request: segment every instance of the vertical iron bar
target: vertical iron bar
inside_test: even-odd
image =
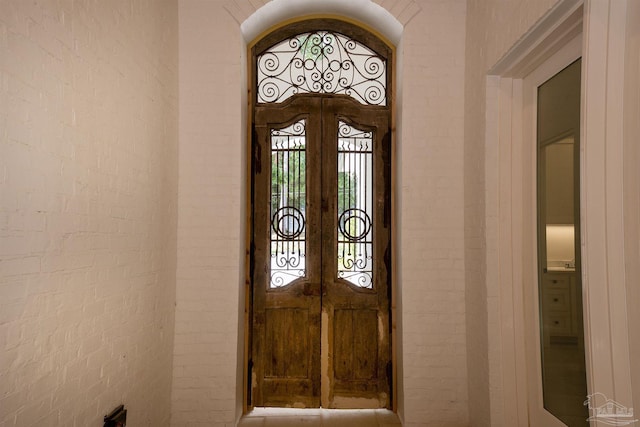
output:
[[[345,183],[344,179],[345,173],[345,156],[343,151],[344,141],[340,137],[340,130],[341,124],[339,121],[338,126],[338,147],[341,154],[342,166],[342,189],[340,189],[340,185],[338,181],[338,189],[341,191],[342,205],[343,210],[345,206]],[[343,230],[339,234],[339,244],[341,245],[342,259],[342,266],[344,269],[345,261],[345,254],[344,235]],[[337,210],[338,220],[343,213]],[[338,224],[339,229],[340,231],[340,224]],[[344,223],[341,227],[344,228]]]
[[[302,180],[300,174],[300,141],[296,142],[296,160],[298,163],[298,172],[296,177],[297,183],[296,188],[297,186],[297,199],[296,208],[302,212],[302,201],[300,198],[301,193],[300,188],[302,185]],[[300,257],[300,237],[297,237],[298,255],[298,260]],[[299,225],[302,226],[302,224]]]
[[[359,151],[361,151],[357,154],[359,159],[359,175],[357,179],[356,185],[361,188],[362,184],[361,183],[362,177],[364,177],[365,183],[364,181],[363,209],[366,213],[367,209],[367,199],[368,201],[366,190],[366,167],[363,169],[362,165],[363,155],[362,151],[363,147],[363,141],[360,137],[359,146],[360,144]],[[363,226],[365,225],[362,221],[358,221],[358,231],[357,235],[360,236],[364,230]],[[362,250],[363,242],[361,241],[357,243],[358,247],[359,257],[362,257]],[[358,191],[359,194],[362,191]],[[364,165],[366,166],[366,161]]]
[[[284,171],[283,166],[284,162],[283,157],[283,153],[280,149],[277,153],[278,170],[277,171],[278,186],[280,195],[278,203],[278,208],[280,208],[280,204],[284,196]],[[277,243],[276,248],[280,250],[283,255],[284,253],[284,247],[283,242],[280,242],[280,233],[276,233],[276,241]],[[275,223],[274,226],[279,227],[279,221],[276,225]],[[280,181],[282,181],[282,188],[280,185]],[[283,176],[280,176],[281,171]]]
[[[351,186],[351,174],[355,172],[353,172],[355,165],[355,161],[353,151],[351,145],[355,143],[353,136],[348,139],[352,142],[349,143],[349,201],[353,195],[353,190]],[[354,255],[354,259],[351,261],[355,261],[355,252],[353,243],[349,243],[349,256]],[[350,132],[353,132],[353,128],[349,127]],[[351,266],[355,268],[355,262]],[[348,233],[352,235],[354,233]],[[353,254],[350,252],[353,250]]]
[[[370,203],[369,198],[369,190],[367,187],[369,175],[368,165],[369,155],[369,148],[368,144],[370,140],[366,138],[370,135],[365,134],[365,141],[363,146],[364,150],[363,156],[365,157],[365,162],[364,185],[364,195],[365,199],[364,208],[366,215],[372,215],[369,206]],[[367,265],[368,245],[369,238],[368,237],[368,231],[367,235],[363,236],[363,241],[361,244],[364,250],[364,256],[365,266]],[[364,226],[368,225],[365,222]]]

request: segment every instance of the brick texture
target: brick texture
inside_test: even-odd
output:
[[[243,344],[246,137],[246,46],[239,25],[268,0],[125,0],[111,1],[45,0],[40,1],[0,0],[0,426],[99,425],[103,414],[119,403],[128,404],[130,426],[234,426],[240,414]],[[396,196],[397,200],[399,413],[406,426],[500,426],[501,378],[495,273],[489,265],[497,240],[495,175],[498,159],[495,148],[484,145],[486,71],[556,0],[375,0],[405,27],[398,51]]]
[[[466,1],[420,1],[421,10],[404,29],[401,54],[402,72],[400,79],[402,94],[400,122],[401,136],[398,141],[399,207],[398,215],[400,276],[398,285],[401,291],[403,396],[402,418],[406,426],[436,425],[441,426],[463,426],[468,424],[467,407],[463,208],[463,161],[465,12]]]
[[[41,1],[1,0],[0,5],[0,426],[98,426],[105,414],[122,402],[129,408],[129,426],[165,426],[169,424],[176,265],[178,103],[177,2],[168,0],[104,1],[45,0]]]
[[[467,7],[466,42],[464,146],[464,166],[465,208],[464,212],[466,293],[469,402],[469,416],[474,426],[503,426],[501,349],[499,308],[498,267],[494,261],[497,257],[498,229],[497,169],[500,161],[496,146],[486,146],[485,141],[485,123],[491,120],[493,124],[498,118],[485,116],[487,72],[528,29],[547,11],[555,4],[557,0],[515,1],[487,0],[469,0]]]
[[[239,24],[222,7],[222,2],[192,0],[180,2],[180,141],[177,297],[171,426],[234,426],[239,400],[236,396],[238,381],[238,358],[243,358],[242,345],[238,352],[239,290],[244,280],[244,258],[239,251],[244,245],[244,215],[241,210],[245,203],[242,181],[246,170],[242,147],[244,142],[241,131],[246,124],[241,120],[243,69],[246,65],[242,57],[244,49]]]

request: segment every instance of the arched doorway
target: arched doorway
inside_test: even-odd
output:
[[[252,79],[251,232],[250,294],[249,405],[345,408],[390,408],[392,396],[391,327],[391,88],[392,50],[386,43],[360,27],[335,19],[311,19],[290,24],[266,35],[251,50]]]

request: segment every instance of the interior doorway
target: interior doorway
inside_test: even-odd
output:
[[[538,87],[537,102],[537,200],[538,222],[538,285],[540,325],[539,331],[543,400],[544,409],[569,427],[588,427],[588,409],[583,403],[587,397],[584,330],[583,319],[580,229],[580,119],[581,59],[577,59]]]
[[[588,396],[582,297],[583,293],[582,279],[580,187],[581,105],[581,47],[582,37],[578,35],[559,49],[523,79],[523,134],[527,145],[526,170],[531,179],[527,194],[534,214],[527,226],[527,237],[532,243],[532,258],[536,262],[527,264],[524,296],[528,378],[529,384],[529,421],[531,425],[586,427],[589,423],[588,408],[583,404]]]
[[[249,388],[249,406],[352,408],[391,408],[392,369],[390,332],[391,258],[391,147],[389,89],[391,51],[385,44],[364,30],[340,21],[323,19],[295,23],[268,35],[255,45],[252,52],[254,85],[252,132],[252,205]]]

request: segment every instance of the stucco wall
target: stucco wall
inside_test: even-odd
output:
[[[130,2],[27,1],[11,0],[0,2],[0,426],[100,426],[104,415],[122,402],[128,407],[128,425],[167,426],[169,421],[174,310],[177,205],[177,64],[177,1],[149,0]]]

